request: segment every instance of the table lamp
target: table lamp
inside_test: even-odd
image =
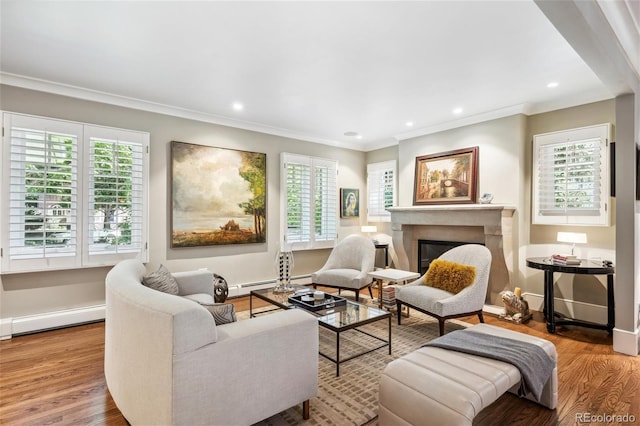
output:
[[[361,226],[361,232],[363,233],[367,233],[370,239],[372,233],[376,233],[377,232],[377,228],[376,226],[368,225],[364,225],[366,226]]]
[[[587,243],[587,238],[586,233],[564,232],[557,232],[557,241],[559,242],[572,243],[571,255],[574,255],[575,245],[577,243],[583,244]]]

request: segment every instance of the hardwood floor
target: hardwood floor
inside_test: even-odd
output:
[[[127,425],[126,421],[116,407],[108,392],[103,374],[104,322],[22,336],[0,342],[0,425],[42,425],[46,424],[77,425]],[[548,339],[556,345],[559,356],[559,402],[557,410],[552,411],[509,394],[505,395],[478,415],[474,421],[474,425],[568,425],[581,424],[588,416],[635,416],[635,424],[640,423],[640,357],[625,356],[612,351],[612,339],[606,332],[575,327],[560,328],[556,335],[547,334],[540,314],[526,325],[513,325],[485,315],[487,323],[512,329]],[[232,299],[237,311],[248,310],[248,298]],[[624,419],[612,417],[611,421],[601,421],[596,424],[622,424]],[[476,324],[478,317],[469,317],[462,320]]]

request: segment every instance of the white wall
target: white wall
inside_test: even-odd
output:
[[[174,117],[92,102],[2,85],[0,89],[1,110],[17,112],[149,132],[151,136],[150,167],[150,255],[149,270],[163,264],[172,272],[206,267],[225,277],[230,286],[274,279],[276,274],[273,262],[278,247],[280,215],[280,153],[284,151],[320,157],[337,159],[339,163],[338,187],[360,188],[362,208],[366,208],[363,196],[366,186],[365,153]],[[170,144],[172,140],[205,145],[267,153],[267,243],[171,249],[169,233],[170,185]],[[5,275],[0,276],[0,318],[17,317],[104,304],[104,278],[109,268],[92,269]],[[322,266],[330,250],[312,250],[295,253],[294,276],[308,274]],[[352,232],[359,232],[360,222],[367,218],[361,213],[360,218],[340,220],[339,239]]]

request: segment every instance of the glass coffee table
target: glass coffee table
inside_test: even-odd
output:
[[[331,331],[336,333],[336,353],[335,357],[320,351],[320,355],[336,364],[336,376],[340,376],[340,364],[388,346],[388,354],[391,355],[391,313],[381,309],[346,300],[346,304],[316,311],[305,309],[318,318],[319,325]],[[267,289],[254,290],[250,291],[250,317],[252,317],[279,309],[304,309],[304,307],[290,302],[288,298],[295,293],[282,293],[274,292],[272,287]],[[375,346],[366,350],[344,358],[340,358],[340,334],[348,330],[353,330],[371,337],[377,341]],[[385,319],[388,323],[388,339],[384,339],[359,328],[365,325]],[[253,297],[268,302],[278,308],[254,313],[253,308]],[[309,287],[294,285],[294,290],[301,290]]]

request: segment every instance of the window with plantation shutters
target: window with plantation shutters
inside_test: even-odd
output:
[[[145,215],[144,166],[146,146],[144,133],[89,126],[88,131],[87,144],[88,148],[87,161],[87,212],[86,217],[87,227],[86,238],[88,246],[89,261],[118,254],[143,253],[145,241]]]
[[[609,159],[608,155],[610,124],[603,124],[588,127],[538,135],[534,135],[534,159],[533,224],[572,225],[609,225]]]
[[[146,205],[148,133],[106,128],[59,120],[16,114],[3,113],[2,192],[0,234],[2,246],[2,273],[78,268],[85,266],[114,264],[121,259],[134,257],[147,261],[146,238],[147,209]]]
[[[390,214],[386,209],[396,205],[396,193],[395,189],[396,169],[396,161],[388,161],[384,162],[367,164],[367,208],[367,222],[390,222]]]
[[[78,151],[83,127],[70,123],[58,122],[23,116],[15,116],[4,119],[3,159],[3,205],[3,263],[30,265],[37,268],[44,268],[51,260],[62,266],[73,266],[77,261],[78,230],[77,215],[79,198],[78,187]]]
[[[294,250],[330,247],[334,245],[337,233],[337,161],[293,154],[283,153],[281,158],[282,162],[282,210],[283,214],[282,227],[282,239],[281,244]]]

